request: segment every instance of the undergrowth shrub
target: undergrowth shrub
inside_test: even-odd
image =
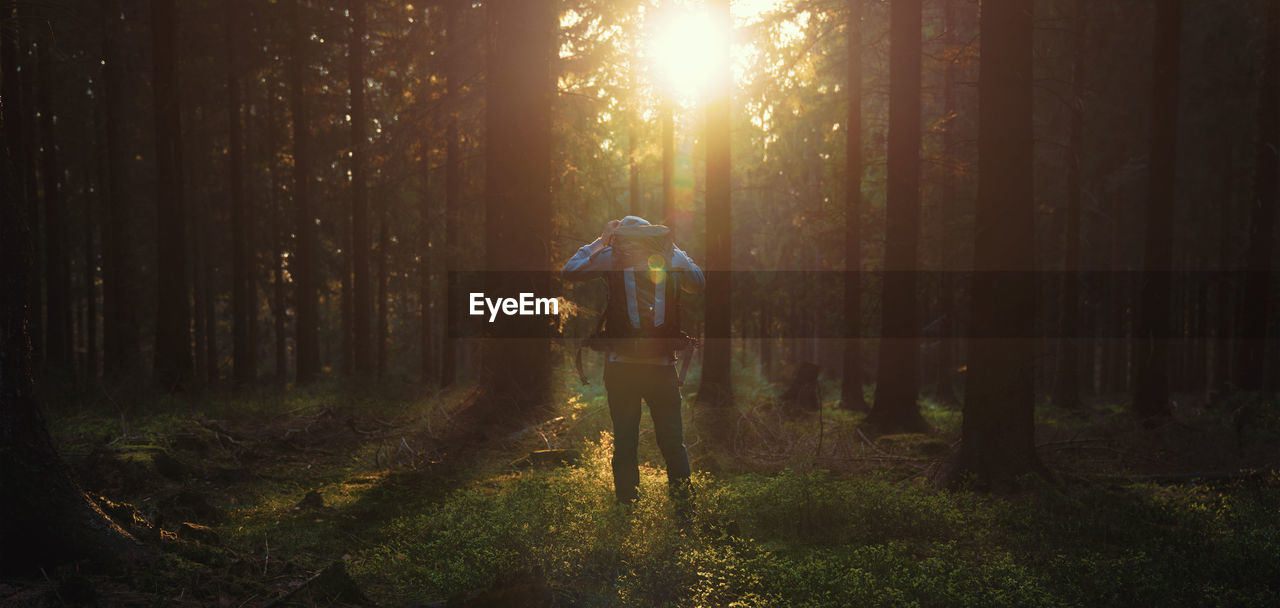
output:
[[[551,470],[502,473],[456,493],[430,511],[396,520],[386,531],[385,542],[358,557],[352,570],[365,581],[386,580],[389,588],[414,590],[410,601],[445,598],[503,586],[516,573],[536,573],[566,606],[733,606],[738,607],[937,606],[1276,605],[1280,566],[1280,541],[1274,516],[1280,485],[1270,482],[1221,491],[1208,488],[1133,486],[1120,488],[1033,486],[1019,496],[986,496],[788,470],[775,476],[693,477],[699,509],[694,533],[682,532],[673,524],[663,471],[642,467],[641,500],[629,510],[612,504],[608,435],[587,445],[582,465]],[[740,536],[725,534],[736,521]]]

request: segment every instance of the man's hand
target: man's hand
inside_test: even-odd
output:
[[[620,224],[620,220],[612,220],[607,222],[600,237],[602,247],[607,247],[611,245],[611,241],[614,233]]]

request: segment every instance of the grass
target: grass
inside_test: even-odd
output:
[[[268,597],[285,585],[339,559],[366,593],[383,605],[414,605],[448,599],[482,599],[506,592],[530,599],[544,596],[561,606],[1032,606],[1164,605],[1266,606],[1280,603],[1280,480],[1274,472],[1213,485],[1141,483],[1119,474],[1148,464],[1125,450],[1167,450],[1191,430],[1142,431],[1120,412],[1101,408],[1091,418],[1044,407],[1037,414],[1044,441],[1061,441],[1045,458],[1074,474],[1066,484],[1028,480],[1019,495],[992,495],[935,489],[926,483],[928,465],[958,436],[959,411],[927,401],[921,407],[935,434],[869,437],[856,432],[861,415],[835,409],[836,387],[825,384],[823,416],[779,414],[770,405],[775,388],[749,373],[738,374],[740,453],[733,468],[694,475],[697,514],[690,530],[676,527],[648,417],[642,423],[641,500],[630,509],[613,505],[609,459],[612,435],[597,367],[585,387],[564,369],[557,419],[485,448],[451,455],[432,452],[432,440],[462,392],[419,396],[403,387],[372,395],[333,383],[298,391],[266,390],[250,395],[210,395],[193,402],[165,400],[139,404],[126,423],[97,407],[57,410],[52,417],[56,440],[73,463],[104,446],[146,481],[103,490],[146,511],[182,489],[201,492],[226,515],[215,526],[229,555],[214,569],[173,556],[169,579],[147,579],[148,587],[189,586],[193,603]],[[526,469],[509,464],[532,449],[574,447],[584,455],[577,465]],[[1235,441],[1221,413],[1201,412],[1184,416],[1201,441]],[[205,472],[170,482],[150,474],[150,458],[162,450]],[[1098,464],[1092,443],[1075,445],[1073,437],[1102,438],[1120,455]],[[691,424],[686,426],[695,467],[712,456]],[[252,474],[229,482],[211,480],[209,472],[240,467]],[[210,419],[239,436],[231,443],[197,421]],[[319,510],[297,506],[313,490],[324,500]],[[1213,462],[1232,450],[1206,448],[1197,453]],[[1271,441],[1263,428],[1249,439]]]

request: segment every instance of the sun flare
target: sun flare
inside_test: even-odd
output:
[[[654,80],[663,94],[678,102],[689,103],[704,97],[709,82],[713,79],[715,66],[724,56],[717,56],[732,45],[730,63],[735,74],[741,71],[743,54],[749,52],[750,43],[738,44],[732,37],[729,24],[719,23],[712,18],[705,5],[678,4],[672,3],[657,13],[657,19],[649,25],[649,46],[647,53]],[[749,26],[791,0],[733,0],[730,4],[733,27]]]
[[[705,10],[673,10],[664,16],[655,27],[650,56],[654,59],[653,64],[656,80],[664,92],[678,100],[687,100],[699,98],[704,94],[704,85],[712,77],[718,51],[727,43],[727,32],[716,25]]]

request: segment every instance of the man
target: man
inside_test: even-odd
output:
[[[702,272],[687,254],[672,244],[668,227],[652,225],[642,218],[630,216],[608,222],[599,238],[582,248],[566,263],[561,277],[574,282],[603,277],[609,289],[608,305],[602,320],[601,342],[608,353],[604,380],[614,431],[613,475],[617,502],[627,504],[636,501],[639,478],[637,455],[641,400],[648,404],[658,444],[667,468],[669,487],[681,524],[688,524],[691,514],[690,466],[682,435],[681,398],[676,370],[676,351],[685,338],[679,327],[679,292],[698,293],[706,283]]]

